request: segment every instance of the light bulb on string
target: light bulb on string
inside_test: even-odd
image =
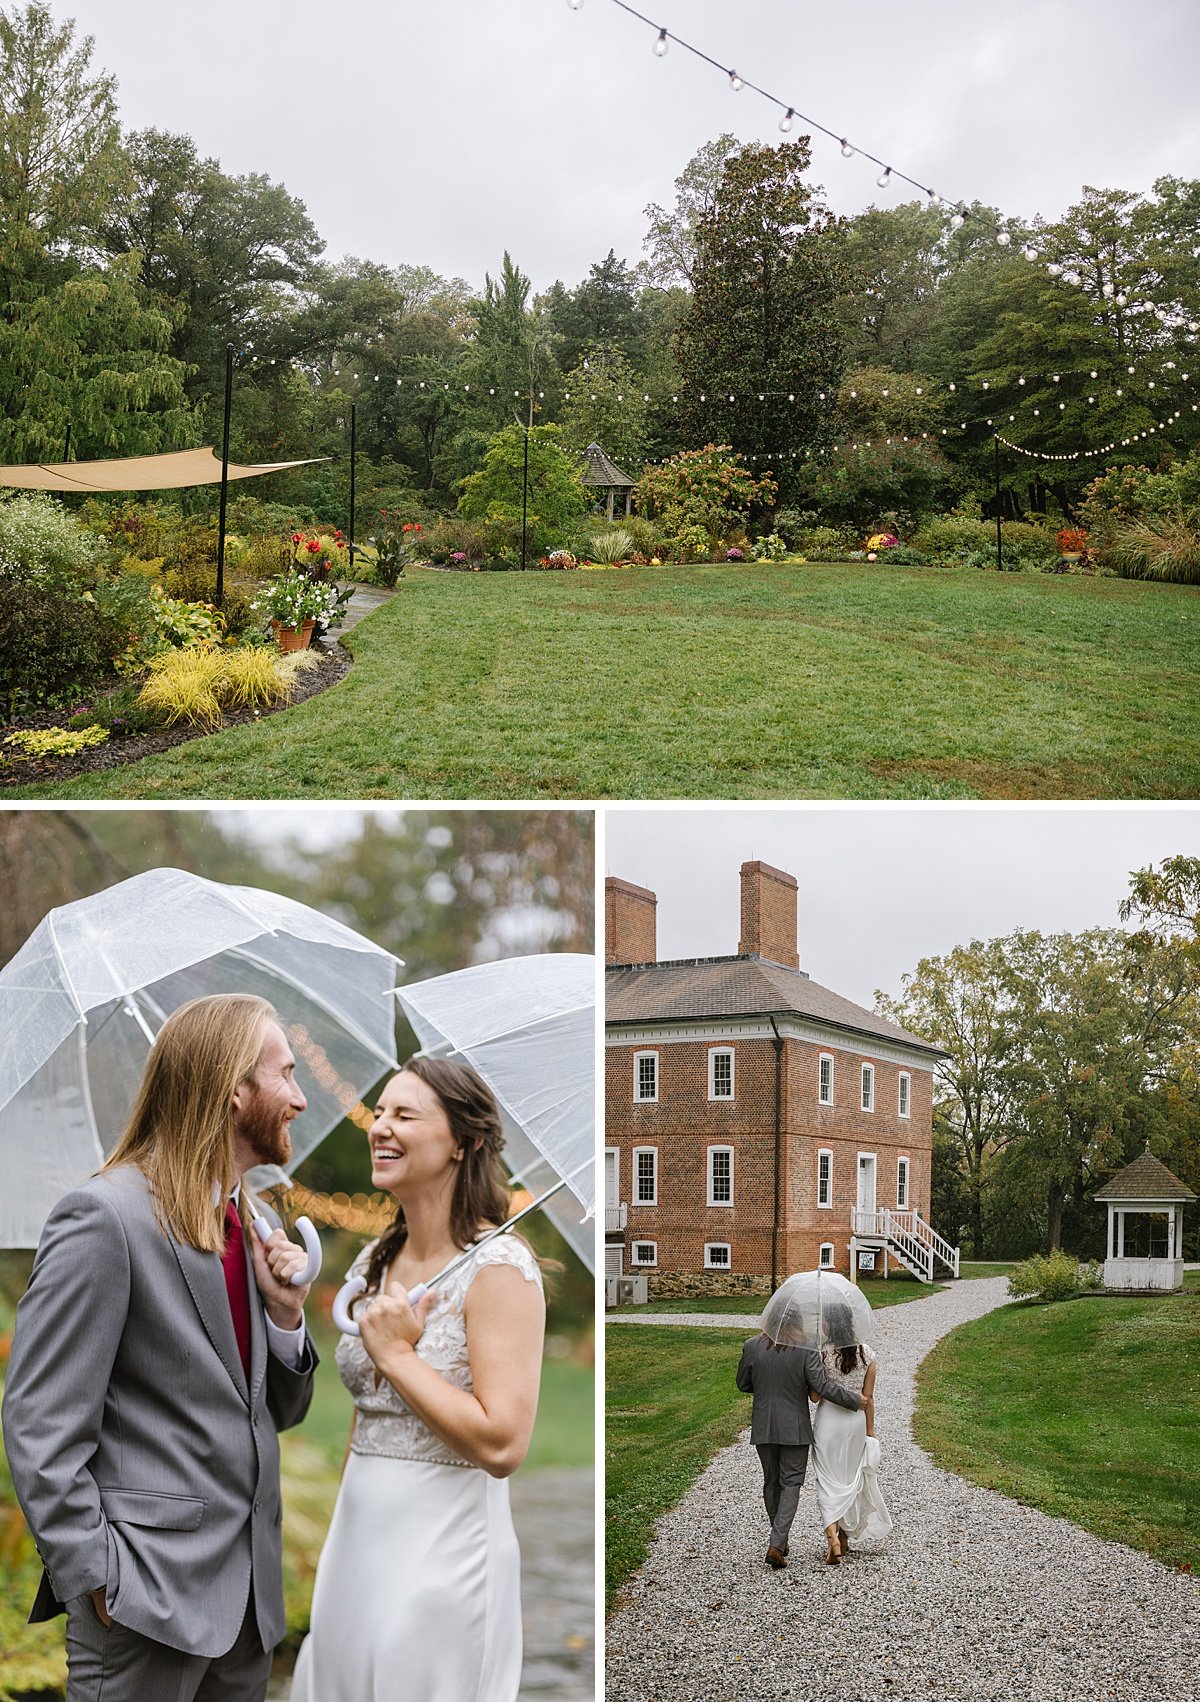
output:
[[[581,10],[585,0],[567,0],[568,8],[574,11],[577,11]]]
[[[1001,230],[997,236],[997,242],[1002,246],[1009,246],[1011,243],[1011,236],[1009,232]]]
[[[729,72],[729,85],[731,90],[736,93],[741,91],[744,86],[743,81],[734,69]]]
[[[1057,277],[1062,274],[1063,268],[1059,263],[1051,262],[1047,266],[1047,272],[1052,277]]]
[[[840,145],[840,149],[843,156],[848,159],[854,157],[856,151],[846,138],[842,138]]]
[[[888,187],[892,173],[892,168],[887,165],[876,181],[878,187],[883,188]]]
[[[932,207],[937,208],[943,204],[942,199],[939,193],[932,189],[928,191],[929,200],[928,204]]]
[[[654,45],[653,51],[655,55],[660,58],[664,57],[668,50],[668,33],[666,29],[662,28]]]
[[[780,120],[778,128],[781,133],[786,134],[790,133],[793,127],[794,115],[794,109],[789,107],[786,112],[785,116]]]
[[[955,212],[950,221],[952,230],[958,230],[964,225],[964,215],[959,212]]]
[[[1022,250],[1023,257],[1030,262],[1036,260],[1037,256],[1037,251],[1031,244],[1026,244]]]

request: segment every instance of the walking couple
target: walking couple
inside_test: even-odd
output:
[[[98,1175],[66,1194],[50,1215],[17,1317],[4,1403],[4,1436],[13,1482],[46,1568],[31,1619],[67,1612],[68,1702],[262,1702],[275,1646],[285,1635],[278,1432],[305,1418],[318,1359],[304,1319],[306,1256],[277,1227],[265,1244],[249,1234],[245,1171],[291,1157],[290,1121],[306,1109],[287,1038],[273,1009],[260,998],[232,995],[197,999],[168,1018],[152,1049],[127,1128]],[[472,1070],[418,1056],[383,1087],[369,1131],[373,1184],[396,1198],[396,1219],[359,1261],[368,1286],[359,1339],[343,1336],[336,1360],[356,1404],[351,1450],[315,1585],[311,1635],[301,1652],[293,1693],[298,1702],[514,1702],[521,1672],[519,1560],[504,1480],[526,1455],[536,1411],[544,1319],[540,1269],[528,1246],[509,1232],[492,1240],[413,1309],[406,1296],[504,1219],[508,1200],[499,1155],[503,1137],[495,1098]]]
[[[852,1540],[883,1540],[893,1526],[878,1485],[879,1444],[875,1436],[876,1355],[864,1339],[869,1329],[870,1307],[860,1292],[833,1273],[813,1272],[789,1278],[774,1295],[763,1313],[762,1332],[744,1344],[737,1374],[737,1388],[753,1396],[751,1440],[758,1450],[763,1473],[763,1498],[771,1525],[766,1562],[775,1569],[787,1566],[790,1531],[811,1452],[817,1497],[830,1565],[839,1565]],[[838,1287],[850,1292],[843,1298],[835,1298]]]

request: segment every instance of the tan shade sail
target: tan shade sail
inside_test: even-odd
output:
[[[33,464],[0,468],[0,486],[67,492],[141,491],[218,484],[221,479],[221,460],[212,446],[149,456],[55,464]],[[228,465],[228,480],[243,480],[314,463],[325,457],[271,464]]]

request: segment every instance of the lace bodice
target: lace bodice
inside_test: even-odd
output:
[[[824,1346],[819,1350],[823,1369],[830,1382],[856,1393],[862,1392],[868,1367],[875,1361],[876,1355],[870,1346],[863,1344],[861,1350],[862,1359],[850,1373],[843,1373],[840,1368],[837,1349],[829,1346]]]
[[[356,1418],[351,1450],[362,1454],[464,1466],[471,1464],[442,1441],[412,1412],[391,1384],[381,1378],[377,1385],[375,1367],[359,1338],[341,1335],[336,1351],[337,1370],[355,1402]],[[454,1385],[468,1391],[472,1386],[463,1309],[470,1284],[481,1267],[499,1264],[513,1265],[542,1291],[539,1265],[527,1245],[510,1233],[490,1241],[467,1263],[433,1291],[435,1297],[415,1352]],[[365,1277],[374,1242],[359,1254],[348,1275]]]

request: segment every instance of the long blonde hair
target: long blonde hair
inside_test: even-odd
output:
[[[131,1163],[141,1168],[150,1181],[160,1226],[196,1249],[221,1253],[224,1249],[224,1201],[235,1185],[232,1097],[237,1087],[254,1076],[262,1051],[267,1023],[278,1018],[268,1001],[248,994],[204,996],[180,1007],[166,1020],[150,1052],[126,1128],[101,1169],[107,1170]],[[214,1183],[220,1186],[219,1204],[214,1206]]]

